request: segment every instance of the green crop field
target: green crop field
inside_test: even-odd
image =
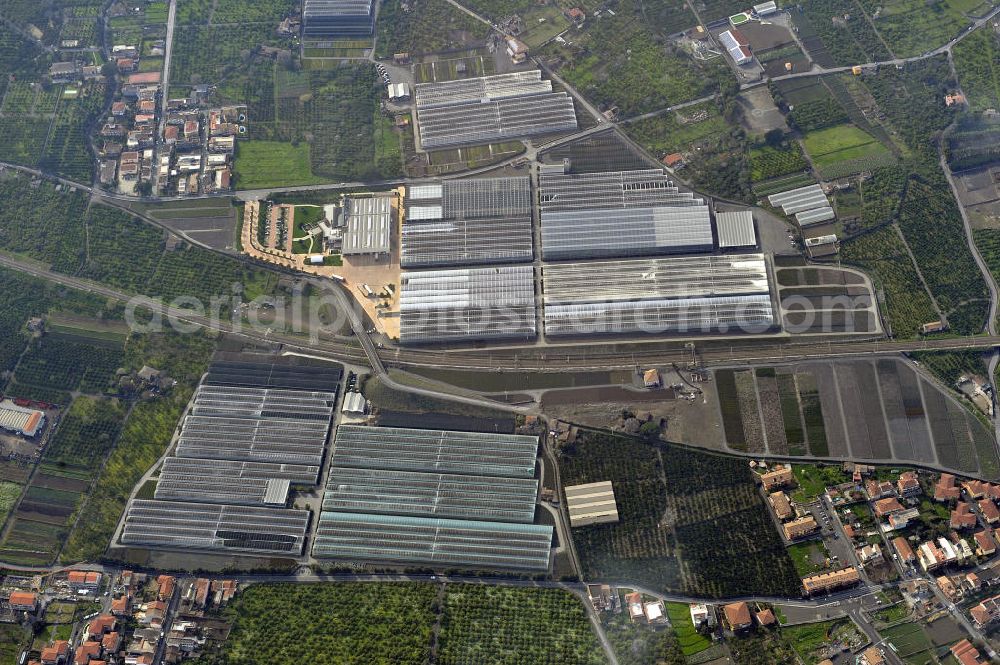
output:
[[[888,150],[872,136],[852,125],[843,124],[810,132],[805,136],[803,143],[815,167],[821,171],[838,163],[859,160],[889,153]]]
[[[310,144],[300,144],[296,145],[274,141],[248,140],[239,143],[236,155],[235,167],[236,185],[238,189],[254,189],[268,187],[316,184],[324,182],[324,179],[314,176],[311,171]]]
[[[595,665],[606,662],[579,599],[564,590],[457,584],[351,582],[332,584],[263,584],[250,587],[222,614],[234,622],[234,628],[221,648],[206,653],[201,660],[208,665],[308,662],[318,665],[346,665],[367,663],[422,664],[429,660],[433,632],[437,631],[437,659],[442,665],[475,664],[489,662],[530,665]]]

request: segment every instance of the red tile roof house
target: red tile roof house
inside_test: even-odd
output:
[[[86,642],[77,647],[73,661],[74,665],[88,665],[92,660],[100,658],[102,651],[102,647],[100,643],[91,641],[92,642]]]
[[[723,608],[724,619],[726,625],[734,632],[748,628],[752,626],[752,620],[750,610],[746,602],[741,602],[724,605]]]
[[[978,522],[976,515],[972,511],[971,507],[968,503],[962,502],[951,512],[950,523],[950,528],[958,530],[972,528],[976,526]]]
[[[991,499],[985,498],[978,502],[979,509],[987,523],[992,525],[1000,522],[1000,511]]]
[[[50,646],[41,650],[40,661],[43,665],[62,665],[68,662],[69,652],[69,641],[56,641]]]
[[[955,476],[947,473],[942,473],[934,489],[934,499],[938,501],[948,501],[959,498],[961,493],[960,488],[955,485]]]
[[[976,532],[974,536],[977,547],[977,554],[980,556],[988,556],[994,554],[996,551],[996,544],[992,530],[987,529],[987,530]]]
[[[18,591],[13,591],[9,597],[9,604],[12,610],[17,611],[34,612],[37,607],[37,596],[35,593]]]
[[[980,659],[980,654],[976,648],[970,643],[968,639],[964,639],[951,647],[950,651],[960,665],[985,665],[986,661]]]
[[[902,511],[905,509],[895,497],[889,497],[874,502],[874,511],[876,515],[880,519],[890,514]]]
[[[897,489],[900,495],[906,497],[915,496],[920,494],[922,490],[916,472],[908,471],[901,474],[897,482]]]

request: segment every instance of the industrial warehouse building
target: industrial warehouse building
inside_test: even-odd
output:
[[[563,336],[592,334],[647,333],[654,334],[722,331],[731,332],[762,332],[775,326],[775,319],[767,265],[763,254],[715,255],[555,264],[545,264],[543,268],[544,326],[546,335]]]
[[[536,336],[536,324],[533,269],[530,265],[481,268],[467,268],[401,273],[400,340],[402,344],[512,338],[532,338]]]
[[[399,563],[544,571],[548,569],[553,527],[533,524],[538,486],[535,471],[538,442],[537,437],[500,434],[342,425],[338,430],[331,467],[313,548],[314,557],[386,561]]]
[[[551,81],[541,79],[541,71],[534,70],[436,83],[422,83],[415,86],[417,123],[421,146],[427,148],[479,144],[547,133],[577,130],[577,122],[572,98],[564,92],[553,92]]]
[[[392,197],[384,194],[368,197],[345,197],[343,208],[346,225],[343,239],[342,254],[346,256],[351,255],[387,255],[391,251],[392,205]]]
[[[540,174],[540,195],[542,250],[544,260],[623,257],[655,254],[711,251],[714,247],[711,221],[708,206],[688,192],[680,192],[659,169],[581,174],[567,174],[558,168],[548,168]]]
[[[374,21],[373,0],[304,0],[302,34],[304,39],[318,39],[344,37],[367,37],[373,34]]]
[[[164,459],[152,499],[134,499],[129,506],[119,541],[124,545],[206,550],[238,553],[302,555],[310,515],[308,511],[285,509],[291,488],[316,486],[333,417],[342,370],[339,366],[293,358],[220,354],[197,390],[181,428],[174,456]]]
[[[401,267],[406,268],[419,268],[502,263],[528,262],[533,259],[530,180],[526,177],[508,177],[445,181],[439,184],[409,186],[406,197],[406,216],[402,228]]]

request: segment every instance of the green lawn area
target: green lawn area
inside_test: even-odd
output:
[[[882,636],[894,647],[898,656],[909,665],[923,665],[936,662],[933,657],[933,645],[920,624],[915,622],[911,622],[895,626],[881,632]]]
[[[5,481],[0,481],[0,526],[5,522],[10,511],[23,489],[21,485],[13,482]]]
[[[310,163],[310,145],[303,142],[296,146],[289,143],[274,141],[250,141],[238,142],[235,163],[236,187],[242,190],[272,187],[318,184],[327,181],[312,174]]]
[[[793,465],[793,471],[798,487],[792,494],[793,501],[802,502],[809,502],[824,494],[826,487],[834,486],[850,479],[838,466]]]
[[[812,160],[815,167],[822,168],[843,161],[856,160],[886,153],[887,149],[876,139],[862,130],[850,124],[844,124],[814,131],[807,133],[804,139],[804,145]]]
[[[311,240],[306,237],[307,233],[303,228],[304,225],[318,223],[324,216],[324,211],[322,207],[309,205],[305,206],[295,206],[294,211],[293,232],[292,236],[293,240],[292,249],[293,253],[309,253],[314,251],[318,252],[322,246],[322,240]],[[306,238],[303,240],[296,240],[300,238]]]
[[[674,629],[680,647],[685,657],[702,652],[711,646],[711,640],[697,632],[691,620],[689,605],[685,603],[672,603],[668,602],[665,609],[671,624]]]
[[[790,545],[787,549],[795,565],[796,570],[799,575],[803,577],[824,570],[825,559],[829,557],[829,553],[822,541],[808,541]],[[822,559],[824,563],[817,563],[817,559]]]

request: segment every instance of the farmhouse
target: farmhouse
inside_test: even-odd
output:
[[[775,488],[787,486],[794,483],[794,476],[791,467],[788,465],[780,466],[769,472],[765,473],[759,476],[765,490],[770,491]]]
[[[723,32],[719,36],[719,40],[722,45],[736,64],[741,65],[746,64],[752,61],[752,55],[749,47],[749,43],[743,35],[737,29],[733,28]]]
[[[722,607],[725,626],[733,632],[749,628],[752,624],[751,612],[746,602],[739,602],[725,605]]]
[[[784,520],[793,516],[794,512],[787,496],[784,492],[779,490],[768,495],[769,501],[774,510],[775,514],[780,520]]]
[[[45,420],[45,414],[41,411],[19,406],[9,399],[0,401],[0,428],[12,433],[30,438],[34,437],[44,428]]]

